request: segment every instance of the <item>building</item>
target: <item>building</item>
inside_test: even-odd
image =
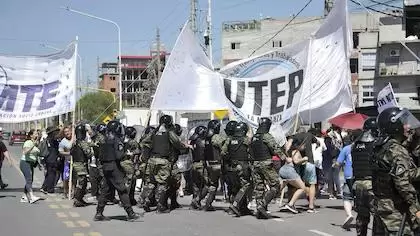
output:
[[[137,56],[125,55],[121,56],[122,80],[122,88],[123,106],[126,108],[145,107],[149,107],[151,102],[151,97],[157,85],[157,56],[153,55],[155,51],[151,51],[150,55],[142,56]],[[119,81],[118,64],[116,63],[102,63],[102,72],[100,76],[101,80],[98,87],[115,93],[118,98]],[[161,70],[163,70],[167,53],[161,51]]]

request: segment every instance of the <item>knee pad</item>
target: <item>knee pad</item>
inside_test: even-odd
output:
[[[86,188],[87,184],[87,178],[84,174],[84,176],[79,176],[77,181],[76,186],[78,188]]]

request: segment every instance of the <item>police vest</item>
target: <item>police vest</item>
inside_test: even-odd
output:
[[[205,160],[205,140],[198,138],[195,142],[195,146],[192,152],[193,160],[195,162],[197,162]]]
[[[356,142],[351,152],[352,159],[353,173],[355,180],[363,180],[368,178],[372,176],[372,173],[371,158],[373,154],[373,142]]]
[[[251,143],[251,151],[253,159],[254,160],[264,160],[271,159],[271,155],[272,156],[268,146],[263,142],[263,138],[264,134],[256,133],[254,136]]]
[[[213,145],[212,141],[212,137],[210,137],[205,140],[205,147],[204,151],[205,159],[208,161],[220,161],[221,159],[220,150]]]
[[[117,161],[121,160],[124,154],[124,147],[122,142],[118,138],[108,135],[105,137],[105,141],[104,143],[99,145],[99,149],[101,158],[101,161],[106,162]]]
[[[77,143],[71,148],[70,153],[72,156],[74,162],[85,162],[87,161],[85,157],[85,155],[82,149],[79,145],[79,143]]]
[[[247,161],[248,159],[248,152],[247,147],[244,143],[244,139],[242,138],[238,138],[234,137],[230,142],[228,146],[228,151],[230,158],[230,160]]]
[[[168,132],[158,132],[152,136],[152,148],[151,152],[153,156],[157,156],[163,158],[168,158],[170,155],[170,150],[171,152],[170,145],[169,136]]]

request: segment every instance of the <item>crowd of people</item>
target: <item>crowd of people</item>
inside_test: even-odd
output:
[[[407,122],[407,109],[391,108],[381,113],[377,118],[368,118],[362,130],[344,131],[334,125],[328,130],[311,128],[308,132],[302,129],[287,138],[286,144],[280,145],[270,133],[271,122],[270,118],[260,118],[258,128],[253,134],[245,122],[229,121],[222,131],[222,121],[212,120],[205,126],[198,126],[187,140],[181,140],[182,128],[168,115],[161,116],[158,127],[147,126],[139,139],[135,127],[125,127],[118,121],[110,121],[107,125],[99,124],[92,127],[88,124],[80,124],[59,129],[50,127],[41,135],[35,130],[28,131],[28,137],[23,146],[20,168],[25,178],[24,193],[20,202],[36,203],[40,198],[34,194],[32,186],[34,170],[38,167],[44,169],[45,178],[41,191],[46,194],[54,193],[59,182],[63,183],[64,197],[73,197],[74,207],[83,207],[90,204],[86,200],[88,181],[92,198],[97,201],[97,211],[94,219],[100,221],[109,219],[102,214],[107,203],[119,203],[127,211],[129,221],[142,217],[132,209],[136,205],[148,213],[153,209],[160,213],[167,213],[180,207],[177,197],[192,193],[190,208],[195,210],[214,211],[213,203],[220,188],[229,206],[226,212],[234,216],[254,215],[258,219],[267,219],[272,217],[268,208],[270,203],[287,188],[288,201],[280,209],[297,214],[296,202],[304,194],[308,197],[308,213],[315,213],[315,199],[322,194],[331,199],[342,198],[346,216],[342,228],[348,228],[353,220],[352,200],[357,213],[356,226],[358,235],[366,235],[371,214],[374,214],[373,235],[398,235],[411,235],[419,231],[420,206],[415,182],[420,178],[417,167],[420,156],[420,133],[418,128]],[[2,159],[10,159],[7,148],[0,145]],[[251,201],[256,203],[255,212],[249,208]],[[344,172],[344,181],[341,186],[340,169]],[[8,187],[0,178],[0,188]],[[73,184],[69,187],[69,180],[72,172]],[[139,198],[135,198],[136,189],[140,191]],[[187,182],[181,188],[181,178]],[[120,196],[118,201],[115,197],[115,191]]]

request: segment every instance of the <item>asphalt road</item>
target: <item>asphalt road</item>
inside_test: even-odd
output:
[[[214,212],[206,212],[189,210],[190,197],[179,198],[179,201],[184,207],[167,214],[147,213],[142,219],[136,222],[125,222],[125,211],[117,205],[106,207],[104,214],[113,218],[109,222],[94,222],[93,218],[95,211],[94,205],[83,208],[73,208],[71,201],[63,199],[59,194],[45,195],[37,191],[36,194],[46,199],[35,204],[19,203],[23,192],[24,180],[19,170],[19,161],[21,150],[21,145],[8,147],[14,159],[13,165],[9,167],[5,161],[3,165],[2,174],[4,181],[9,184],[8,188],[0,191],[0,223],[1,235],[10,236],[30,235],[91,236],[109,236],[142,235],[155,236],[159,235],[188,236],[192,235],[209,236],[232,236],[236,235],[245,236],[265,235],[269,236],[288,235],[321,235],[325,236],[336,235],[344,236],[356,234],[353,222],[351,231],[346,231],[341,228],[345,215],[341,200],[318,199],[315,204],[319,206],[317,213],[308,213],[304,211],[297,215],[285,212],[279,212],[277,203],[270,204],[269,209],[275,218],[267,220],[258,220],[254,217],[248,216],[237,218],[228,215],[223,210],[228,206],[220,200],[214,205],[218,210]],[[35,175],[34,186],[37,190],[41,186],[43,179],[43,173],[37,170]],[[307,204],[306,199],[298,202],[297,207],[303,210]],[[142,212],[140,208],[135,207],[136,212]]]

